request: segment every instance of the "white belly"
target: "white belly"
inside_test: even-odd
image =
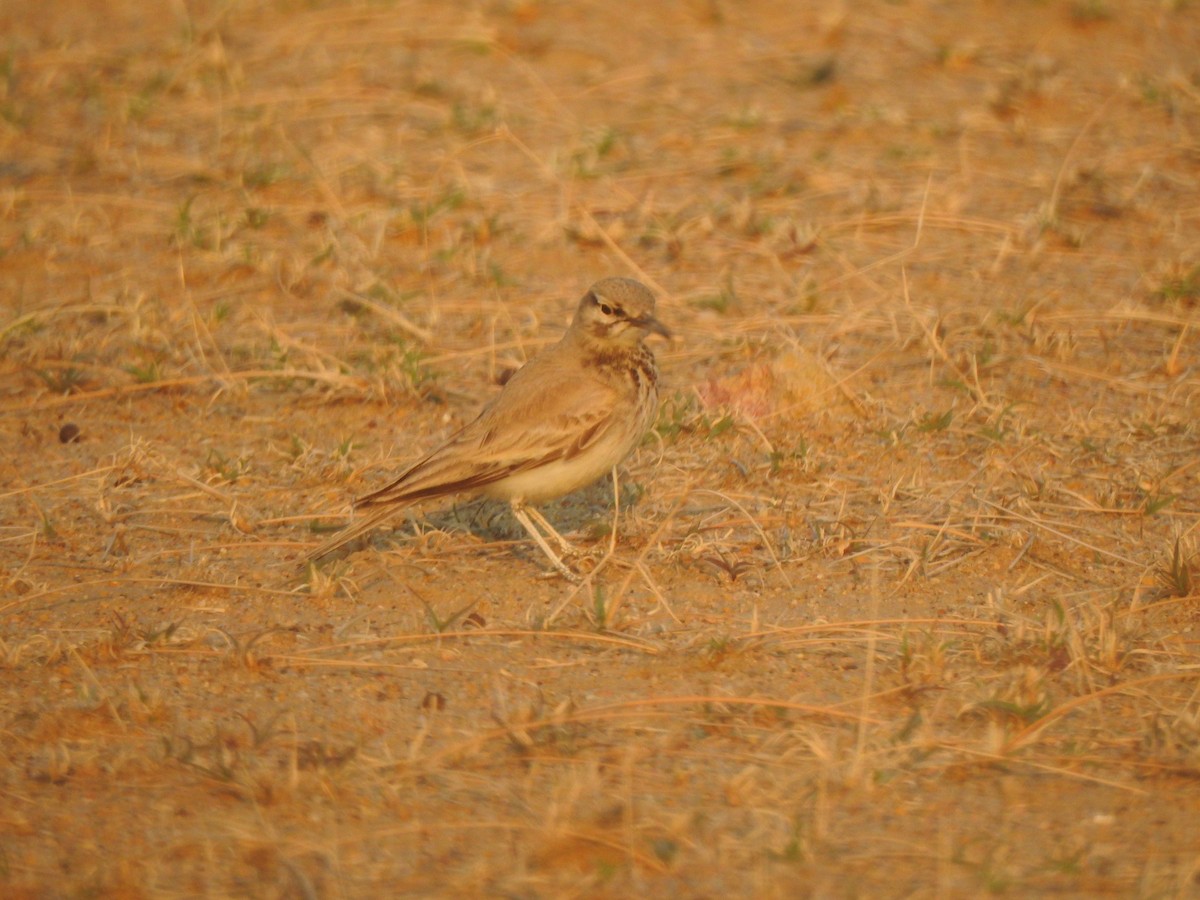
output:
[[[641,437],[641,433],[615,435],[619,439],[596,444],[573,458],[551,462],[526,471],[515,473],[483,489],[486,495],[497,499],[512,500],[517,499],[534,505],[558,498],[587,486],[606,474],[629,454]]]

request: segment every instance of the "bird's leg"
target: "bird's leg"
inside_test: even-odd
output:
[[[543,533],[554,539],[564,556],[579,555],[580,550],[559,533],[536,507],[524,507],[525,512],[539,527]]]
[[[620,509],[620,494],[617,467],[615,465],[611,470],[611,477],[613,489],[613,520],[610,535],[609,548],[608,552],[610,557],[615,553],[616,547]]]
[[[570,546],[549,524],[541,514],[531,507],[526,507],[520,500],[511,500],[510,505],[514,516],[554,565],[555,569],[569,581],[577,584],[581,578],[563,562],[559,555],[554,552],[545,538],[534,525],[533,520],[534,516],[546,528],[547,532],[555,537],[565,553]]]

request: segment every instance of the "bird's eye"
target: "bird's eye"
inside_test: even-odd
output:
[[[609,316],[613,315],[614,311],[613,307],[606,303],[601,302],[599,305],[600,310],[605,316]]]

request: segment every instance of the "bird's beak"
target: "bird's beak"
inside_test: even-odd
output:
[[[656,333],[668,340],[671,340],[673,336],[669,329],[656,318],[652,315],[642,317],[638,320],[638,324],[648,332]]]

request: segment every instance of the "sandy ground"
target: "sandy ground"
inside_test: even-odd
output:
[[[115,2],[0,5],[0,835],[0,893],[7,897],[1200,896],[1200,647],[1197,643],[1200,341],[1200,5],[1186,0],[995,2],[684,2],[631,8],[598,2]],[[624,467],[614,549],[612,486],[602,483],[545,510],[588,551],[579,588],[554,575],[502,506],[466,498],[409,509],[357,551],[309,570],[298,563],[366,493],[474,415],[514,368],[559,336],[587,285],[615,273],[652,285],[677,341],[656,343],[665,393],[657,427]]]

